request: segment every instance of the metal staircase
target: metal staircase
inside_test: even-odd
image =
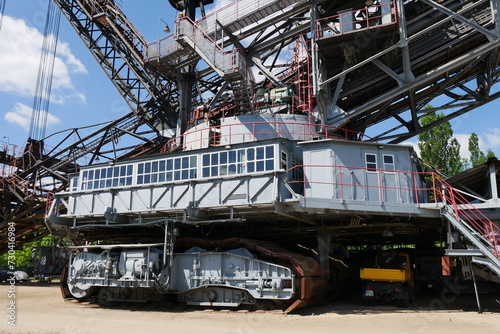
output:
[[[185,17],[178,21],[174,37],[184,48],[193,50],[200,58],[222,78],[231,84],[235,100],[237,103],[239,112],[244,112],[251,111],[251,102],[252,92],[250,76],[244,55],[236,47],[229,50],[222,49],[205,31],[201,29],[199,25]]]
[[[448,249],[446,254],[449,255],[471,256],[474,263],[488,267],[492,271],[498,276],[500,276],[500,228],[477,209],[459,192],[442,180],[442,185],[443,189],[442,193],[444,206],[441,210],[441,214],[450,224],[473,244],[475,248],[463,249]]]
[[[285,16],[300,12],[307,11],[310,2],[303,0],[258,0],[254,1],[242,0],[231,2],[231,3],[214,12],[195,21],[194,23],[203,33],[209,39],[217,43],[224,41],[230,44],[230,39],[226,41],[227,33],[236,34],[242,38],[256,33],[256,31],[262,30],[276,23],[276,16]],[[186,48],[176,37],[174,33],[157,41],[149,43],[145,49],[145,59],[151,65],[167,75],[175,76],[175,72],[179,69],[197,60],[196,54],[190,48]],[[179,25],[186,18],[182,17],[175,25]]]

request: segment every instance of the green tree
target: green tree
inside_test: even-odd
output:
[[[420,150],[421,158],[425,161],[429,163],[434,167],[441,170],[448,175],[454,175],[464,170],[466,166],[465,160],[460,157],[460,145],[457,139],[453,137],[453,131],[449,122],[446,121],[418,135],[418,146]],[[421,118],[420,122],[423,127],[438,121],[445,116],[443,114],[429,113],[429,114]],[[429,106],[428,108],[433,108]]]
[[[495,153],[490,149],[488,149],[486,155],[479,149],[479,140],[477,134],[474,133],[473,132],[469,138],[468,146],[470,154],[470,162],[472,166],[472,167],[477,166],[484,163],[489,159],[495,157]]]
[[[49,246],[57,243],[59,239],[58,237],[52,235],[48,235],[44,237],[32,242],[25,245],[20,249],[16,249],[14,255],[16,267],[23,267],[27,266],[29,267],[33,266],[32,257],[33,247],[40,246]],[[8,258],[9,254],[7,253],[0,256],[0,269],[8,269]]]
[[[496,157],[495,153],[490,149],[489,148],[486,154],[486,160],[492,158]]]
[[[479,139],[476,133],[471,133],[471,134],[468,141],[468,147],[470,154],[470,162],[472,166],[473,167],[477,166],[486,162],[487,159],[484,153],[480,150],[479,145]]]

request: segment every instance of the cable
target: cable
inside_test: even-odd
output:
[[[56,6],[53,1],[49,1],[47,12],[43,43],[41,53],[38,75],[34,98],[32,116],[30,126],[29,138],[38,140],[44,138],[46,129],[53,75],[54,66],[58,40],[61,13]]]

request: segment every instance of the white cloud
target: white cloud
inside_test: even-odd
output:
[[[470,135],[471,134],[454,134],[455,139],[456,138],[460,145],[460,157],[469,159],[470,157],[470,153],[468,149],[468,143]],[[482,141],[481,137],[478,134],[480,149],[482,149],[481,145]]]
[[[479,141],[479,147],[482,152],[486,154],[490,148],[498,157],[498,151],[500,151],[500,128],[487,128],[481,133],[477,133]],[[466,158],[470,158],[470,153],[468,149],[468,141],[471,134],[455,134],[455,136],[459,142],[461,146],[460,152],[462,157]]]
[[[7,112],[5,115],[5,119],[8,123],[20,126],[29,132],[31,120],[32,114],[32,108],[21,103],[17,103],[12,111]],[[61,123],[61,120],[57,117],[44,111],[41,113],[45,113],[47,117],[47,127],[57,124]]]
[[[33,96],[35,89],[38,73],[41,51],[43,40],[43,34],[36,29],[26,25],[25,21],[4,15],[0,40],[0,91],[6,92],[24,97],[28,97]],[[52,88],[52,93],[54,97],[54,102],[61,103],[65,101],[64,95],[73,95],[76,93],[71,78],[71,74],[83,74],[87,73],[85,66],[72,54],[68,44],[59,41],[54,66]]]
[[[483,134],[486,139],[486,144],[487,148],[485,149],[493,149],[491,150],[496,151],[500,150],[500,128],[488,128],[484,134],[483,132]]]

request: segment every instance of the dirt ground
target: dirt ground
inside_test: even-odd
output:
[[[500,333],[500,301],[495,296],[481,295],[481,301],[484,311],[478,315],[474,295],[455,296],[437,292],[418,296],[415,304],[406,309],[399,309],[391,305],[363,306],[360,298],[356,297],[344,298],[334,303],[306,308],[294,314],[284,315],[280,312],[257,312],[218,310],[199,310],[178,306],[168,309],[149,306],[125,305],[107,308],[89,304],[62,300],[58,284],[48,284],[20,283],[15,286],[15,298],[9,298],[10,286],[4,282],[0,286],[0,305],[2,317],[0,319],[0,333],[109,333],[159,333],[248,334],[313,333],[369,333],[373,334],[402,333]],[[9,325],[9,305],[10,300],[15,300],[15,315],[16,327]]]

